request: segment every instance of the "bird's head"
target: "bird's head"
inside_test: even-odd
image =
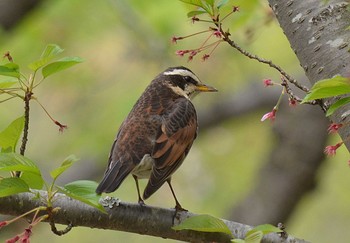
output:
[[[215,92],[218,90],[213,87],[203,84],[200,80],[192,71],[187,68],[181,66],[179,67],[172,67],[167,69],[162,73],[160,74],[165,81],[166,85],[179,95],[183,96],[189,99],[194,97],[197,94],[201,92]]]

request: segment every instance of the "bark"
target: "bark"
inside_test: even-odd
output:
[[[350,76],[349,62],[350,58],[349,47],[350,32],[346,30],[350,22],[350,13],[347,9],[349,2],[337,0],[330,1],[308,0],[309,1],[297,0],[282,1],[274,0],[269,0],[269,3],[277,18],[280,25],[289,41],[305,72],[305,73],[312,85],[319,80],[329,78],[339,74],[346,77]],[[332,115],[331,120],[337,123],[349,123],[350,105],[346,105]],[[350,147],[350,129],[345,126],[338,131],[349,151]],[[326,106],[334,103],[336,99],[331,99],[325,102]]]
[[[98,210],[80,202],[58,193],[54,199],[53,207],[57,207],[62,208],[53,216],[53,220],[57,223],[66,225],[71,224],[74,226],[81,226],[95,228],[117,230],[155,236],[160,237],[192,242],[230,242],[230,236],[222,233],[212,233],[192,231],[188,230],[178,231],[171,229],[172,226],[195,214],[188,212],[175,213],[175,209],[167,209],[148,206],[141,206],[137,204],[123,203],[116,199],[108,197],[108,199],[103,200],[102,203],[105,207],[107,214],[103,213]],[[43,204],[36,199],[34,194],[28,193],[22,193],[16,195],[0,198],[0,214],[15,215],[19,215]],[[247,225],[225,220],[224,221],[236,238],[244,238],[246,232],[253,227]],[[287,235],[286,239],[277,234],[269,234],[264,237],[263,242],[288,242],[301,243],[306,241],[294,238],[293,236]],[[38,191],[42,197],[46,197],[46,192],[42,191]]]

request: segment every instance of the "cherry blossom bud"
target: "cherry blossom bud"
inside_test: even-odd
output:
[[[332,123],[332,125],[331,123],[327,130],[329,134],[336,133],[339,131],[337,130],[343,126],[343,124]]]
[[[324,149],[324,153],[329,156],[333,156],[336,155],[336,151],[343,143],[344,142],[340,142],[335,145],[330,145],[328,146]]]
[[[272,111],[265,114],[263,116],[261,119],[261,121],[264,121],[268,119],[272,121],[274,121],[276,117],[276,114],[277,110],[275,107]]]

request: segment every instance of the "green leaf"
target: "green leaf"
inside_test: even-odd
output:
[[[342,106],[347,104],[350,103],[350,97],[345,97],[347,98],[343,98],[337,101],[328,108],[326,115],[327,117],[333,114],[336,110]]]
[[[180,224],[176,226],[172,227],[172,229],[177,230],[191,230],[205,232],[218,232],[225,233],[231,235],[233,235],[232,234],[230,230],[227,226],[221,219],[214,217],[210,215],[198,215],[186,219]]]
[[[42,178],[41,174],[34,173],[26,171],[22,172],[22,173],[20,178],[27,183],[30,188],[39,190],[43,188],[44,182],[43,178]]]
[[[13,121],[10,125],[0,132],[0,143],[1,151],[8,150],[9,150],[10,147],[10,151],[14,152],[18,141],[23,130],[24,124],[24,117],[22,116]]]
[[[245,238],[245,242],[248,243],[260,243],[262,239],[264,234],[263,233],[262,231],[255,231],[248,235],[249,231],[246,236]]]
[[[63,187],[57,187],[61,192],[72,198],[80,201],[96,208],[105,213],[105,209],[103,207],[99,202],[100,198],[100,196],[95,193],[95,191],[98,185],[97,183],[93,181],[83,180],[78,180],[80,181],[75,181],[67,184]]]
[[[30,192],[29,187],[26,183],[26,182],[21,179],[16,177],[11,177],[13,178],[6,178],[0,179],[0,197],[4,197],[15,194],[23,192]]]
[[[203,8],[203,4],[201,0],[180,0],[180,1],[185,3],[188,4],[196,6],[201,7]]]
[[[231,242],[236,243],[246,243],[246,241],[242,239],[232,239]]]
[[[205,12],[209,13],[211,16],[213,13],[213,0],[179,0],[185,3],[199,7],[205,10]]]
[[[7,76],[19,78],[20,76],[19,70],[19,66],[17,64],[13,63],[8,63],[4,65],[1,65],[0,68],[0,75],[5,76]]]
[[[44,77],[45,78],[57,72],[61,71],[79,63],[81,63],[83,60],[81,58],[77,57],[66,57],[54,62],[49,64],[42,68],[42,74]]]
[[[204,14],[207,12],[203,10],[199,10],[197,11],[192,11],[188,13],[187,12],[187,17],[190,18],[194,16],[198,16],[199,15]]]
[[[18,79],[16,79],[12,77],[7,77],[9,78],[0,80],[0,89],[3,89],[8,88],[12,86],[17,83],[18,83]]]
[[[222,0],[217,3],[217,8],[220,9],[220,8],[228,3],[228,0]]]
[[[58,45],[54,44],[48,44],[45,49],[41,55],[41,59],[49,58],[53,58],[56,57],[56,56],[64,51],[64,49],[60,48]]]
[[[316,83],[315,84],[311,89],[310,94],[306,95],[302,102],[303,103],[313,100],[318,99],[326,98],[345,94],[350,93],[350,82],[349,78],[347,78],[340,76],[335,76],[334,78],[321,80]]]
[[[27,158],[21,155],[16,153],[11,152],[9,153],[0,153],[0,171],[25,171],[30,172],[37,175],[41,175],[41,173],[39,169],[35,164],[34,162]]]
[[[277,227],[270,224],[261,224],[263,225],[259,225],[255,227],[251,230],[247,232],[247,235],[251,235],[249,234],[253,233],[257,231],[261,231],[264,235],[271,233],[275,233],[282,232],[282,230]]]
[[[63,52],[64,50],[57,45],[55,44],[48,44],[41,55],[40,59],[28,65],[28,67],[34,71],[36,71],[40,68],[44,66],[50,61],[54,58],[59,54]]]
[[[76,155],[70,155],[62,162],[61,166],[51,171],[50,174],[53,179],[56,180],[59,175],[60,175],[66,170],[72,166],[75,162],[79,160],[79,159],[74,156]]]
[[[37,189],[42,189],[44,182],[39,169],[35,164],[34,162],[27,158],[19,154],[11,152],[7,153],[0,153],[0,171],[22,171],[23,173],[21,177],[22,180],[26,182],[26,183],[30,188]]]

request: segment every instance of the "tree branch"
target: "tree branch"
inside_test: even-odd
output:
[[[129,232],[154,236],[192,242],[230,242],[230,236],[222,233],[210,233],[185,230],[181,231],[176,231],[170,228],[175,224],[178,224],[187,218],[195,214],[188,212],[182,212],[175,214],[175,209],[168,209],[121,202],[117,199],[107,197],[102,203],[105,207],[107,214],[103,213],[96,209],[59,193],[54,198],[53,207],[59,207],[60,209],[53,217],[54,223],[77,226],[124,231]],[[0,213],[10,215],[19,215],[43,204],[31,193],[22,193],[6,197],[0,198]],[[231,231],[236,238],[244,238],[246,232],[253,228],[250,226],[230,221],[224,220]],[[282,238],[277,234],[270,234],[265,236],[262,242],[299,242],[303,243],[307,241],[297,239],[289,235],[287,239]],[[38,191],[42,197],[47,196],[46,192],[42,191]]]

